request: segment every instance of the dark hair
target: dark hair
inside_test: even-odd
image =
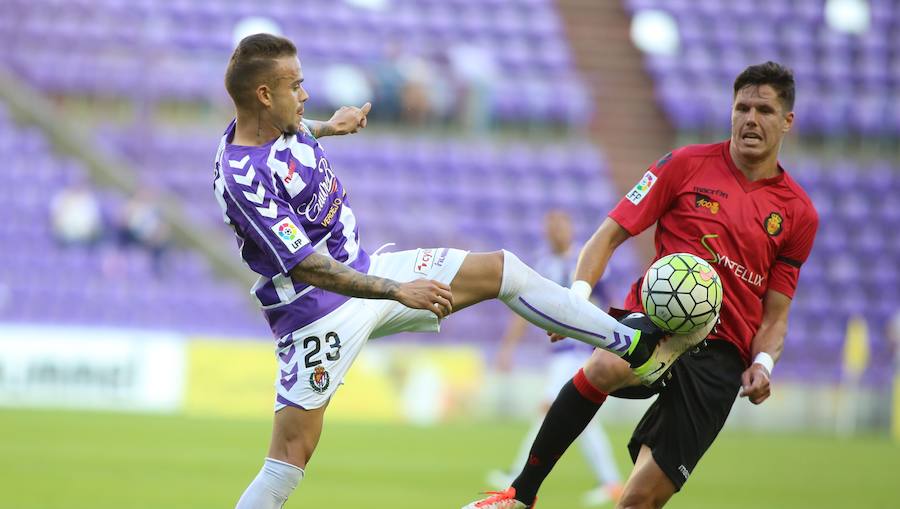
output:
[[[740,90],[747,86],[753,86],[770,85],[776,92],[786,112],[792,111],[795,99],[795,85],[793,73],[790,69],[778,63],[772,61],[768,61],[762,64],[751,65],[738,75],[734,81],[734,98]]]
[[[267,74],[273,70],[274,66],[273,60],[285,56],[292,56],[297,54],[297,50],[294,44],[288,39],[270,34],[260,33],[243,38],[232,54],[225,75],[225,87],[237,107],[247,107],[252,104],[256,88],[260,82],[268,78]]]

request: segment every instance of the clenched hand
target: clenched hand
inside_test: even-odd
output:
[[[767,399],[771,393],[770,387],[769,372],[762,364],[754,363],[742,373],[742,387],[740,393],[740,397],[748,397],[752,403],[758,405]]]

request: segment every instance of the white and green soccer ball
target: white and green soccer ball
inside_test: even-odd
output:
[[[686,253],[674,253],[661,258],[651,265],[644,277],[641,289],[642,302],[645,313],[661,329],[674,334],[684,334],[696,331],[718,318],[723,296],[722,284],[718,275],[708,262],[697,256]]]

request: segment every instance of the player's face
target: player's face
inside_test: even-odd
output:
[[[785,134],[790,130],[794,116],[793,112],[786,112],[774,88],[768,85],[749,85],[738,91],[733,101],[731,142],[741,156],[749,160],[762,160],[778,150]]]
[[[572,240],[572,226],[571,221],[568,215],[562,212],[557,211],[553,211],[548,213],[545,219],[545,230],[548,241],[553,251],[558,253],[562,253],[568,250]]]
[[[299,60],[296,56],[279,58],[272,84],[271,97],[271,115],[273,123],[281,132],[290,135],[296,134],[300,129],[304,108],[304,104],[310,97],[302,86],[303,76]]]

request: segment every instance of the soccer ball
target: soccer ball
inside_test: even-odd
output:
[[[641,291],[643,308],[648,317],[661,329],[674,334],[684,334],[696,331],[718,318],[723,296],[722,285],[718,275],[708,262],[694,255],[686,253],[677,253],[668,255],[654,262],[644,276]]]

